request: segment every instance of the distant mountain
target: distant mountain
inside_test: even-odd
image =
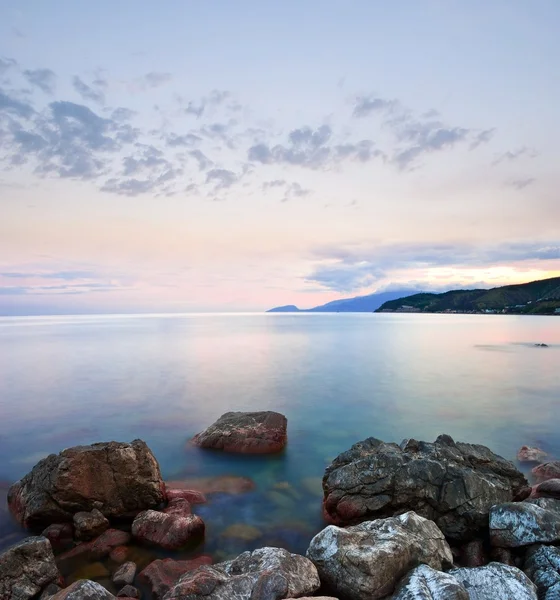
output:
[[[454,290],[439,294],[431,293],[419,293],[385,302],[376,312],[424,312],[428,313],[443,312],[478,313],[550,314],[560,313],[560,277],[557,277],[523,284],[503,286],[490,289]]]
[[[406,289],[394,291],[377,293],[346,299],[337,300],[309,309],[300,309],[294,305],[281,306],[268,310],[269,313],[290,312],[374,312],[382,305],[388,301],[397,299],[412,294],[415,290]]]

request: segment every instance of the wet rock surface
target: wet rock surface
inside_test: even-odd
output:
[[[88,580],[80,580],[65,588],[52,597],[52,600],[115,600],[115,596],[105,589],[103,586],[96,582]]]
[[[485,566],[471,569],[465,568],[454,569],[448,572],[468,590],[470,600],[537,600],[536,587],[524,573],[517,568],[499,563],[491,563]]]
[[[139,439],[130,443],[108,442],[66,449],[57,455],[53,454],[40,461],[26,476],[10,488],[8,500],[11,511],[18,521],[27,527],[72,521],[73,515],[81,511],[90,512],[95,508],[107,517],[122,516],[157,506],[164,501],[164,486],[157,461],[146,444]]]
[[[528,550],[523,567],[525,574],[536,584],[539,600],[557,600],[560,596],[560,549],[552,546],[536,545]]]
[[[320,586],[319,578],[315,567],[312,562],[303,556],[292,554],[283,549],[266,547],[250,552],[245,552],[233,560],[210,566],[204,566],[191,573],[184,574],[165,596],[165,600],[241,600],[272,599],[277,600],[308,595],[318,590]]]
[[[282,414],[270,411],[263,411],[259,412],[229,412],[224,414],[212,425],[202,432],[194,436],[192,441],[194,445],[204,448],[212,448],[235,453],[262,454],[279,452],[283,449],[287,441],[287,418]]]
[[[90,512],[79,512],[74,514],[73,521],[76,540],[90,540],[98,536],[110,527],[110,523],[99,510],[94,509]]]
[[[364,522],[358,525],[342,528],[335,526],[327,527],[312,539],[307,555],[317,567],[321,580],[340,597],[355,600],[377,600],[391,594],[399,580],[417,565],[423,563],[439,570],[452,565],[453,559],[451,550],[442,533],[434,523],[412,512],[408,512],[399,516]]]
[[[522,446],[519,450],[517,454],[517,460],[520,462],[536,462],[538,463],[543,461],[549,456],[546,452],[538,448],[526,446]]]
[[[177,560],[169,559],[156,560],[151,563],[143,570],[139,573],[139,580],[151,590],[155,600],[161,600],[170,589],[178,580],[181,576],[188,572],[192,572],[201,566],[213,564],[210,556],[202,556],[195,559],[189,560]]]
[[[39,594],[43,588],[57,580],[60,576],[50,542],[44,537],[39,536],[27,538],[16,544],[0,555],[0,599],[27,600]]]
[[[121,587],[133,583],[136,573],[137,569],[137,565],[132,561],[128,561],[120,566],[115,572],[112,577],[112,580],[116,587]]]
[[[401,580],[395,593],[390,600],[470,600],[469,594],[464,586],[453,576],[443,572],[435,570],[426,565],[421,565],[411,571]]]
[[[544,463],[537,466],[532,469],[532,473],[538,483],[549,479],[553,479],[560,478],[560,461],[551,461]]]
[[[205,528],[204,522],[200,517],[190,514],[183,516],[175,514],[168,514],[152,510],[148,510],[141,513],[136,517],[132,525],[132,533],[135,538],[142,542],[156,545],[168,550],[178,550],[193,541],[200,539],[204,536]]]
[[[455,442],[448,436],[442,435],[433,443],[405,440],[399,445],[370,438],[356,444],[349,450],[339,455],[327,469],[323,480],[325,517],[334,524],[345,525],[401,513],[411,510],[422,516],[434,521],[447,537],[454,540],[468,540],[478,535],[487,525],[488,513],[491,506],[527,496],[530,492],[525,478],[510,462],[495,454],[484,446]]]

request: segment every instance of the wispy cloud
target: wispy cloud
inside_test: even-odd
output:
[[[47,94],[53,94],[56,81],[56,75],[52,70],[45,68],[41,69],[29,70],[24,70],[23,74],[29,83],[37,87]]]
[[[533,158],[537,157],[538,153],[536,150],[525,147],[522,147],[515,150],[507,151],[503,153],[498,155],[495,159],[492,164],[495,166],[505,162],[511,162],[516,160],[522,157]]]
[[[528,178],[524,178],[511,180],[507,182],[507,185],[514,188],[518,190],[522,190],[533,184],[536,180],[533,176]]]
[[[103,92],[94,89],[81,80],[78,76],[74,76],[72,80],[72,84],[74,88],[78,93],[84,100],[90,100],[99,104],[103,105],[105,102],[105,97]]]

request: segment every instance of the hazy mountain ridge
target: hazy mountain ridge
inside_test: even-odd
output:
[[[546,279],[527,283],[502,286],[490,289],[454,290],[442,293],[419,293],[385,302],[376,312],[392,311],[407,312],[471,312],[482,313],[487,312],[525,314],[554,314],[556,309],[560,309],[560,277]]]

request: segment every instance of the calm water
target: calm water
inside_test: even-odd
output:
[[[304,551],[311,536],[321,527],[319,482],[328,461],[355,442],[371,435],[392,442],[408,437],[431,440],[444,431],[459,440],[482,443],[512,460],[521,444],[537,445],[560,458],[560,317],[408,315],[378,314],[285,315],[209,315],[0,318],[0,494],[0,548],[20,536],[3,509],[6,485],[24,475],[40,458],[69,446],[99,441],[144,439],[158,457],[165,479],[177,480],[225,474],[252,478],[257,489],[237,496],[214,494],[210,503],[196,510],[208,523],[206,550],[219,558],[252,546],[283,545],[295,551]],[[290,442],[284,454],[273,457],[235,457],[191,448],[186,441],[226,411],[274,409],[288,416]],[[228,535],[226,528],[235,522],[255,525],[251,543]],[[549,348],[533,347],[543,341]]]

